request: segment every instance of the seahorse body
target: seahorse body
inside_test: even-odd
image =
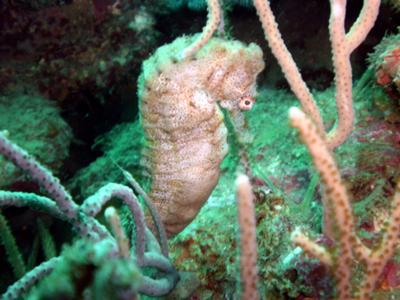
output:
[[[216,103],[232,111],[250,108],[255,91],[256,76],[264,67],[261,48],[254,44],[247,46],[240,42],[214,38],[191,59],[179,61],[175,58],[192,43],[195,37],[182,37],[167,45],[160,47],[143,65],[143,69],[139,82],[140,116],[146,139],[146,149],[144,153],[152,180],[149,196],[157,207],[169,237],[178,233],[192,221],[217,184],[220,171],[220,164],[228,150],[226,139],[227,133],[222,112]]]

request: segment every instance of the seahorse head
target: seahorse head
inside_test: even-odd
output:
[[[230,111],[245,110],[250,110],[255,102],[256,88],[256,79],[258,75],[264,68],[264,63],[262,51],[260,47],[254,44],[247,45],[238,41],[229,41],[215,38],[211,40],[209,44],[205,47],[204,52],[212,62],[209,69],[210,74],[208,75],[206,85],[215,100],[219,102],[222,107]],[[200,52],[199,57],[203,54]]]

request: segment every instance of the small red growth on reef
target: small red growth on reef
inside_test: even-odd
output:
[[[400,286],[400,264],[393,260],[390,260],[386,265],[383,270],[380,280],[379,289],[384,290],[389,290]]]
[[[384,57],[384,61],[381,67],[377,70],[376,75],[377,79],[377,83],[381,85],[387,85],[391,83],[393,79],[396,75],[397,71],[400,66],[400,48],[395,48],[397,49],[392,50],[389,54]]]
[[[376,71],[377,82],[378,84],[384,86],[390,84],[392,80],[390,76],[384,72],[382,68],[381,68]]]

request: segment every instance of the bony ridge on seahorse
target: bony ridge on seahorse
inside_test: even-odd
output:
[[[240,42],[214,38],[210,39],[206,45],[191,57],[183,60],[176,59],[183,50],[193,43],[197,36],[179,38],[170,44],[162,46],[148,59],[143,64],[143,69],[139,81],[138,93],[140,104],[140,118],[146,139],[144,156],[152,181],[149,196],[156,206],[169,236],[179,233],[193,220],[217,184],[220,172],[220,164],[227,152],[227,131],[222,113],[218,105],[228,110],[233,117],[240,120],[240,110],[248,110],[253,106],[256,89],[256,76],[265,68],[261,48],[254,44],[246,45]]]

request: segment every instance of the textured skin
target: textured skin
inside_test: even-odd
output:
[[[220,164],[229,149],[226,141],[227,130],[224,124],[223,115],[217,103],[236,114],[241,109],[250,109],[252,104],[248,102],[254,96],[256,76],[264,67],[261,48],[253,44],[248,46],[236,41],[230,41],[214,38],[191,59],[178,61],[179,53],[193,42],[196,37],[183,37],[158,49],[154,55],[144,62],[142,74],[139,81],[140,116],[146,139],[145,161],[152,179],[152,183],[149,195],[157,207],[169,237],[180,232],[192,221],[217,184],[220,171]]]

